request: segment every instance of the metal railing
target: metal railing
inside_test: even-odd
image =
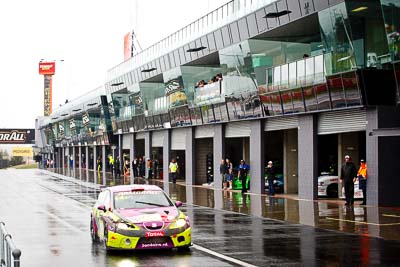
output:
[[[184,27],[140,52],[129,59],[110,69],[107,74],[107,81],[110,81],[125,73],[168,53],[179,47],[232,22],[241,18],[267,5],[277,1],[278,0],[232,0],[228,2]]]
[[[17,248],[16,247],[13,241],[11,236],[7,231],[5,227],[5,223],[4,222],[0,222],[0,267],[18,267],[20,266],[20,262],[21,250]]]

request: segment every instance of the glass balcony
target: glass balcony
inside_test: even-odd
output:
[[[298,113],[310,111],[344,108],[362,105],[360,87],[358,83],[355,70],[341,73],[331,74],[327,73],[325,66],[328,61],[326,61],[326,55],[319,55],[314,57],[310,57],[287,64],[272,67],[267,69],[267,79],[266,86],[259,86],[260,99],[264,106],[266,115],[274,115]]]
[[[264,6],[277,1],[275,0],[232,0],[181,29],[142,51],[136,55],[122,63],[109,70],[107,76],[107,80],[110,81],[157,58],[170,52],[177,48],[213,31],[251,13]]]

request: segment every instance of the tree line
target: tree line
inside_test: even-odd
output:
[[[0,169],[6,168],[14,166],[23,164],[25,163],[22,156],[14,156],[10,158],[7,150],[4,150],[0,149]]]

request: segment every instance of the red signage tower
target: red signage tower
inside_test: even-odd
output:
[[[52,77],[55,73],[55,62],[39,62],[39,74],[44,76],[44,116],[49,116],[52,112]]]

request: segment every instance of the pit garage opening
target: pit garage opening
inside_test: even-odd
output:
[[[366,158],[366,115],[364,110],[353,109],[333,112],[321,113],[318,118],[318,197],[324,197],[335,198],[342,197],[342,187],[339,180],[340,170],[343,163],[345,155],[350,155],[358,170],[360,158]],[[355,197],[362,197],[361,190],[358,190],[358,182],[355,183]]]
[[[185,158],[186,149],[185,151],[186,145],[186,129],[184,128],[182,129],[173,129],[171,133],[171,143],[170,160],[175,159],[178,164],[178,168],[177,179],[180,180],[185,180],[185,164],[186,156]]]

